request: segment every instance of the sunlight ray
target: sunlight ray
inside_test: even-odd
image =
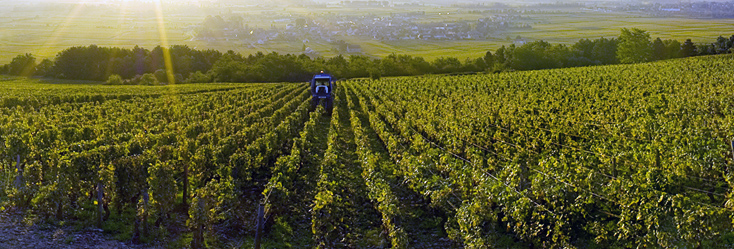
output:
[[[118,28],[116,33],[114,36],[114,40],[113,42],[117,45],[121,45],[123,46],[127,44],[120,43],[121,39],[121,38],[125,32],[126,32],[124,28],[122,28],[125,23],[125,19],[127,18],[128,12],[130,9],[129,7],[130,3],[126,1],[124,1],[120,3],[120,14],[117,22]]]
[[[77,4],[71,11],[62,24],[56,28],[52,36],[50,36],[42,46],[36,49],[35,54],[46,54],[47,50],[53,50],[53,46],[57,45],[57,44],[62,37],[66,31],[71,26],[71,22],[76,19],[85,7],[85,4]]]
[[[111,44],[114,44],[115,46],[119,46],[121,47],[125,45],[124,43],[121,43],[121,38],[125,32],[122,27],[124,25],[126,16],[127,16],[128,7],[129,3],[126,1],[124,1],[120,3],[120,10],[119,17],[117,23],[117,27],[118,27],[116,32],[112,38]],[[111,63],[109,63],[105,74],[110,75],[114,65]]]
[[[169,46],[165,26],[165,22],[163,16],[162,4],[160,0],[154,1],[155,5],[155,10],[158,24],[158,28],[160,40],[160,44],[163,52],[164,62],[166,70],[167,79],[169,84],[175,84],[175,80],[169,48]]]

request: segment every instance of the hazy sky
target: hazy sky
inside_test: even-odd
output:
[[[394,2],[421,2],[437,4],[470,3],[491,3],[493,2],[509,4],[518,3],[545,3],[568,2],[623,2],[627,3],[630,2],[639,3],[642,1],[626,0],[509,0],[511,1],[505,0],[391,0]],[[206,2],[218,1],[216,0],[0,0],[0,4],[18,4],[34,2],[67,2],[81,2],[92,3],[109,2],[132,1],[137,1],[150,2],[154,1],[173,2],[195,2],[199,1]],[[697,2],[697,0],[647,0],[644,2],[666,2],[671,3],[692,1],[693,2]],[[341,0],[289,0],[293,2],[330,2],[341,2]],[[262,2],[259,0],[241,0],[237,2],[254,2],[252,3]],[[722,2],[731,1],[733,0],[704,0],[710,2]],[[232,0],[224,0],[230,2]]]
[[[627,3],[638,4],[643,2],[648,3],[669,3],[692,2],[730,2],[734,0],[647,0],[643,1],[635,0],[379,0],[382,1],[391,1],[395,3],[421,3],[443,5],[449,5],[457,3],[501,3],[511,5],[524,5],[542,3],[594,3],[599,3],[603,2],[610,3],[616,2],[621,3]],[[0,0],[0,6],[5,5],[10,5],[36,3],[46,2],[53,3],[100,3],[123,2],[129,2],[133,1],[142,2],[149,2],[160,1],[166,3],[201,2],[217,2],[219,1],[231,3],[246,4],[258,4],[264,2],[261,0]],[[343,1],[341,0],[279,0],[279,1],[294,2],[292,3],[305,2],[336,3]],[[355,0],[358,1],[365,1],[363,0]]]

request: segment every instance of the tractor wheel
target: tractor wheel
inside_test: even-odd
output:
[[[333,98],[326,98],[324,102],[327,114],[330,115],[332,114],[333,108]]]
[[[311,108],[310,111],[315,111],[319,104],[320,99],[316,98],[312,98],[311,104]]]

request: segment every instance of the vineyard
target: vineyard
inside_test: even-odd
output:
[[[51,84],[18,77],[0,80],[0,210],[18,210],[54,224],[70,222],[84,226],[97,226],[118,239],[190,247],[250,247],[261,233],[264,248],[400,248],[575,247],[628,248],[635,247],[734,248],[734,75],[734,55],[660,61],[655,63],[489,74],[384,78],[380,80],[357,79],[338,82],[332,116],[321,107],[311,110],[307,83],[254,84],[198,84],[163,86],[109,86],[82,84]]]

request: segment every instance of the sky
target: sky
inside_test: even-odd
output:
[[[505,0],[388,0],[386,1],[401,2],[421,2],[435,4],[473,3],[493,3],[495,2],[507,4],[543,3],[572,2],[626,2],[639,3],[643,1],[627,0],[513,0],[509,1]],[[0,5],[5,4],[12,4],[35,3],[43,2],[64,3],[100,3],[123,2],[131,2],[135,1],[140,2],[151,2],[155,1],[170,2],[215,2],[220,0],[0,0]],[[734,1],[734,0],[645,0],[644,2],[675,3],[680,2],[697,2],[701,1],[714,2],[721,2]],[[294,2],[318,2],[322,3],[335,2],[341,2],[341,0],[288,0]],[[237,2],[247,2],[258,3],[262,0],[237,0]],[[233,0],[222,0],[224,1],[233,2]]]

